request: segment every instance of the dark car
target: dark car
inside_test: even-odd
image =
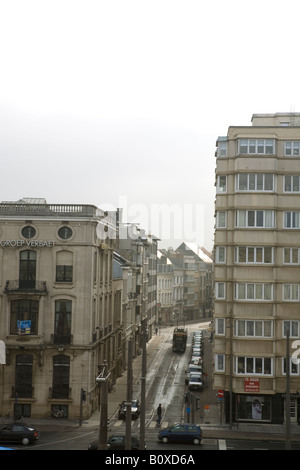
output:
[[[125,435],[114,435],[109,437],[107,445],[107,449],[110,450],[125,450]],[[131,436],[131,450],[140,450],[140,444],[138,438],[134,436]],[[98,441],[94,441],[89,445],[88,450],[98,450]],[[146,450],[146,445],[145,448]]]
[[[135,399],[133,399],[131,405],[131,417],[132,419],[136,419],[139,417],[140,413],[140,404],[139,400]],[[119,419],[126,419],[126,410],[127,406],[126,405],[127,401],[123,401],[120,405],[118,416]]]
[[[2,443],[6,442],[15,443],[21,443],[25,445],[32,443],[39,439],[39,433],[36,429],[31,426],[26,425],[22,424],[12,423],[3,425],[0,429],[0,442]]]
[[[193,443],[196,445],[201,444],[202,440],[202,431],[199,425],[188,423],[177,423],[170,427],[165,429],[161,430],[158,435],[158,440],[164,443],[173,442],[180,442]]]

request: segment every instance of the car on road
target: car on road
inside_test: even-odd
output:
[[[170,427],[162,430],[158,433],[158,440],[164,443],[173,442],[180,442],[193,443],[197,445],[201,444],[202,440],[202,431],[199,425],[190,423],[177,423]]]
[[[26,445],[34,442],[39,439],[39,431],[32,427],[25,424],[14,423],[4,424],[6,425],[1,426],[0,431],[0,442],[3,443],[9,442],[10,443],[20,443]]]
[[[107,447],[108,450],[125,450],[125,444],[126,436],[124,435],[113,435],[108,438]],[[131,436],[131,450],[141,450],[139,439],[135,436]],[[98,450],[98,441],[94,441],[88,446],[88,450]],[[146,450],[146,445],[145,448]]]
[[[140,404],[139,400],[135,399],[133,399],[131,403],[131,417],[132,419],[136,419],[139,417],[140,413]],[[126,418],[127,401],[125,399],[120,405],[119,411],[118,414],[118,418],[121,419],[125,420]]]

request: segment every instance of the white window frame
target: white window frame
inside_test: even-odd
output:
[[[261,320],[239,319],[235,320],[235,324],[234,335],[239,338],[245,337],[245,338],[249,337],[254,338],[273,338],[273,320]],[[251,325],[253,323],[253,334],[249,333]],[[261,324],[261,334],[259,334],[259,324]],[[270,334],[265,333],[268,330],[270,330]],[[267,324],[269,324],[268,326],[267,328]]]
[[[226,298],[226,283],[224,282],[216,282],[215,285],[216,295],[216,299],[221,300],[225,300]]]
[[[216,318],[215,321],[216,326],[215,330],[215,334],[219,336],[225,336],[226,329],[225,322],[225,318]]]
[[[220,229],[226,229],[227,227],[227,212],[225,211],[217,211],[217,215],[216,220],[217,228]]]
[[[299,265],[300,263],[300,248],[290,247],[283,247],[283,264],[286,265]],[[295,263],[293,260],[293,258],[294,260],[296,255],[297,260]],[[289,259],[289,261],[285,261],[287,260],[288,257]]]
[[[296,361],[292,358],[290,358],[290,367],[289,369],[290,375],[298,376],[299,374],[299,358],[298,361]],[[284,356],[282,359],[282,375],[286,375],[286,359]]]
[[[215,371],[218,372],[225,372],[225,355],[223,354],[215,354]]]
[[[216,263],[221,264],[225,264],[226,262],[226,247],[222,246],[217,246],[216,249]]]
[[[227,176],[225,175],[218,175],[217,180],[217,193],[219,194],[223,194],[227,193]],[[223,183],[221,183],[221,179],[223,179],[226,181]]]
[[[249,154],[253,155],[257,154],[262,155],[266,154],[271,155],[275,154],[275,139],[255,139],[248,138],[250,139],[238,139],[237,144],[237,153],[241,155],[245,155]]]
[[[266,302],[273,301],[273,284],[269,283],[246,283],[240,282],[242,283],[235,283],[234,288],[234,296],[235,300],[239,301],[252,302]],[[267,295],[267,290],[270,290],[270,295]],[[241,295],[243,291],[244,291],[244,295]]]
[[[285,302],[299,302],[300,298],[300,284],[292,283],[294,284],[283,284],[282,296],[282,300]]]
[[[283,216],[283,228],[286,229],[299,229],[300,227],[300,211],[284,211]]]
[[[287,156],[294,156],[299,157],[300,155],[300,141],[285,141],[284,144],[284,155]]]
[[[299,321],[295,320],[283,320],[282,323],[282,338],[286,338],[286,333],[288,328],[289,330],[289,337],[292,338],[299,338]]]
[[[235,224],[236,228],[275,228],[275,210],[236,210]],[[254,223],[250,223],[252,218],[253,222]],[[260,220],[263,220],[261,225]]]
[[[272,173],[238,173],[235,177],[235,192],[275,192],[275,175]],[[266,182],[267,176],[272,176],[272,189],[266,189]],[[242,177],[245,181],[243,182],[241,181]],[[260,182],[260,178],[263,180]]]
[[[236,246],[235,249],[235,263],[238,264],[261,264],[270,265],[274,264],[274,247],[270,247],[250,246]],[[266,257],[266,251],[267,249],[271,249],[271,260],[272,261],[268,262],[265,261]],[[239,261],[240,256],[240,252],[241,248],[245,250],[245,261]],[[259,261],[259,250],[261,250],[262,260],[263,261]],[[253,250],[253,261],[252,259],[252,255],[251,251]]]
[[[284,182],[283,189],[284,193],[299,193],[300,191],[300,175],[284,175]],[[289,178],[290,178],[290,182],[286,180]]]
[[[266,375],[270,376],[273,375],[273,365],[274,363],[273,358],[264,357],[236,356],[235,359],[235,373],[239,375],[261,375],[266,376]],[[268,373],[265,372],[265,361],[270,361],[270,372]],[[250,372],[247,368],[247,364],[248,360],[249,362],[251,361],[253,366],[253,370],[251,371]],[[239,371],[239,364],[241,359],[244,359],[243,371]],[[258,361],[262,361],[262,371],[258,371]]]
[[[218,157],[226,157],[227,155],[227,141],[223,141],[219,140],[218,143],[218,148],[217,153]]]

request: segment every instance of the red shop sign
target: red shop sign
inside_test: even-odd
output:
[[[255,393],[259,392],[259,379],[257,378],[245,378],[244,387],[245,392]]]

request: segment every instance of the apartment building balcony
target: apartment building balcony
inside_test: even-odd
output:
[[[29,293],[43,295],[47,295],[47,290],[46,281],[26,280],[7,280],[5,285],[4,292],[7,294],[24,293],[28,294]]]

